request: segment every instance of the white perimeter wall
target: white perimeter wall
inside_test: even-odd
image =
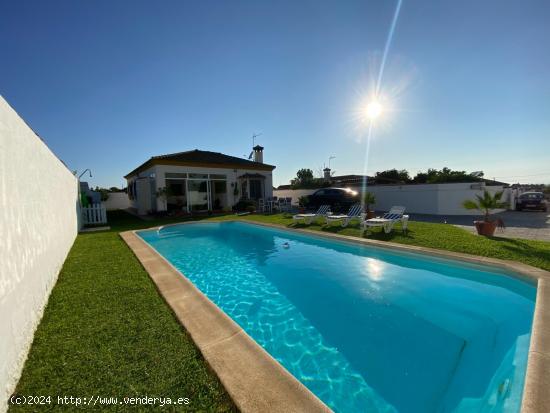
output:
[[[291,197],[292,199],[291,203],[294,205],[297,205],[300,197],[309,195],[314,193],[318,189],[307,189],[285,190],[278,190],[276,188],[273,192],[273,196],[280,198],[284,198]]]
[[[113,192],[109,194],[108,199],[101,203],[105,206],[106,210],[111,210],[126,209],[130,207],[130,202],[128,197],[125,192]]]
[[[472,183],[456,183],[452,184],[398,185],[384,185],[370,186],[366,189],[375,195],[376,199],[375,210],[386,211],[395,205],[401,205],[406,207],[406,211],[410,213],[448,215],[481,215],[478,211],[465,210],[462,206],[462,202],[467,199],[474,199],[476,194],[482,195],[484,189],[472,189]],[[293,197],[293,203],[297,203],[299,196],[312,194],[316,190],[274,190],[273,195],[279,197]],[[503,186],[486,186],[485,189],[492,193],[503,190]],[[510,190],[506,188],[502,201],[510,201]],[[355,190],[362,191],[358,187],[351,187]]]
[[[19,377],[37,326],[41,318],[46,302],[60,270],[78,232],[77,212],[78,198],[77,179],[0,96],[0,411],[6,411],[8,398],[14,389]]]

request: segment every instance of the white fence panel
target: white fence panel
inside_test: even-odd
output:
[[[106,224],[107,222],[106,209],[103,205],[99,204],[92,204],[91,206],[82,208],[83,222],[85,224]]]

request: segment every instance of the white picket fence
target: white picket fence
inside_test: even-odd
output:
[[[93,204],[88,207],[81,208],[82,212],[83,222],[85,225],[94,224],[106,224],[107,222],[106,208],[101,204]]]

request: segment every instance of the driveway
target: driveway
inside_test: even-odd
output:
[[[500,218],[504,221],[506,228],[502,230],[497,229],[496,236],[503,237],[531,239],[547,241],[550,241],[550,213],[546,212],[532,211],[507,211],[496,214],[492,216]],[[446,223],[461,227],[474,233],[476,232],[472,222],[482,218],[481,216],[459,215],[449,216],[422,214],[409,214],[411,220],[426,222]]]

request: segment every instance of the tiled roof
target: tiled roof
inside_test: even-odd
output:
[[[196,149],[190,151],[154,156],[124,177],[128,177],[136,174],[150,166],[155,165],[169,164],[194,166],[217,167],[223,168],[232,167],[242,169],[273,170],[275,166],[267,164],[251,161],[243,158],[227,155],[217,152],[205,151]]]

